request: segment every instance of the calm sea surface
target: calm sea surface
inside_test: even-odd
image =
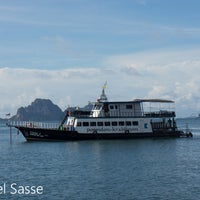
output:
[[[200,200],[200,119],[179,119],[178,122],[181,127],[186,128],[186,123],[194,134],[194,138],[163,139],[114,140],[67,142],[34,142],[30,143],[26,142],[22,135],[17,135],[17,131],[13,129],[13,144],[10,146],[9,135],[9,128],[0,126],[0,199],[37,199],[60,200],[145,200]],[[18,189],[27,186],[43,186],[43,194],[9,194],[15,190],[10,188],[13,183],[18,193]]]

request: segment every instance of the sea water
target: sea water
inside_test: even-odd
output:
[[[193,138],[161,139],[110,140],[94,141],[58,142],[26,142],[21,134],[17,135],[17,130],[12,129],[12,144],[10,144],[10,129],[7,127],[0,127],[0,199],[37,199],[60,200],[146,200],[200,200],[200,118],[193,119],[182,119],[178,120],[179,126],[183,128],[190,128],[194,135]],[[36,190],[39,186],[39,192]]]

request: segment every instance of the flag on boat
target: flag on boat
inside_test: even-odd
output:
[[[107,81],[106,81],[103,86],[103,89],[106,89],[107,85]]]

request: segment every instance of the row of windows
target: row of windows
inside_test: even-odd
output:
[[[114,121],[109,122],[111,121],[104,121],[106,122],[99,121],[101,122],[79,122],[78,121],[77,126],[133,126],[131,125],[136,126],[138,126],[139,122],[138,124],[138,121],[118,121],[120,122]]]
[[[126,107],[126,109],[133,109],[133,105],[131,104],[127,104]],[[109,109],[118,109],[118,106],[116,104],[115,106],[113,105],[108,106],[111,108]]]

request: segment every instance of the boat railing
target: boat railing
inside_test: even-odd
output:
[[[159,111],[157,112],[144,112],[144,116],[149,117],[175,117],[176,116],[174,111]]]
[[[7,126],[12,127],[22,127],[37,128],[53,129],[58,129],[60,124],[61,123],[55,122],[44,122],[28,121],[8,121],[7,124]]]
[[[120,111],[122,112],[116,111],[112,111],[108,113],[103,115],[102,116],[102,117],[106,116],[115,117],[175,117],[175,112],[173,111],[158,111],[144,112],[138,111],[130,112],[126,112]]]
[[[127,112],[119,111],[121,112],[117,111],[111,111],[105,115],[102,116],[105,117],[103,116],[118,117],[141,117],[142,115],[142,113],[140,112],[134,112],[136,111],[131,112]]]

